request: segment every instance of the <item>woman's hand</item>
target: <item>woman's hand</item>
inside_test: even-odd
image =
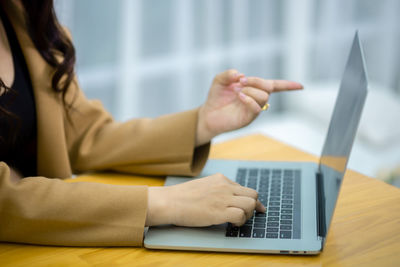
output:
[[[254,210],[261,212],[265,212],[265,208],[257,199],[258,196],[255,190],[242,186],[232,181],[220,174],[216,174],[211,176],[172,186],[162,187],[150,187],[149,192],[148,209],[146,221],[146,226],[166,224],[172,224],[182,226],[206,226],[219,224],[230,222],[236,225],[240,225],[244,224],[246,220],[252,217]]]
[[[201,145],[207,143],[214,137],[219,134],[241,128],[247,125],[254,120],[261,111],[263,106],[268,102],[270,94],[274,92],[302,89],[302,85],[296,82],[281,80],[267,80],[256,77],[246,77],[235,70],[228,70],[216,76],[211,86],[207,100],[203,106],[199,109],[199,115],[196,142],[196,145]]]

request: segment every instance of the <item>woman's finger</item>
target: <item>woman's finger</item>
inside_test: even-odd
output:
[[[255,209],[257,212],[262,212],[262,213],[266,212],[266,209],[264,205],[257,199],[257,201]]]
[[[239,196],[244,196],[252,198],[256,200],[258,198],[258,194],[256,190],[246,187],[239,185],[238,185],[234,187],[233,191],[234,195]]]
[[[269,93],[266,92],[266,91],[251,87],[246,87],[242,89],[242,91],[243,93],[253,98],[261,107],[265,105],[268,101],[269,97]]]
[[[240,81],[243,86],[246,86],[258,88],[265,91],[269,93],[282,91],[293,90],[303,89],[303,86],[299,83],[291,81],[283,80],[267,80],[257,77],[243,77],[239,79],[241,80]]]
[[[251,97],[247,95],[242,92],[239,92],[238,95],[239,99],[255,114],[259,114],[262,110],[259,104]]]
[[[235,225],[240,226],[244,224],[246,222],[247,218],[245,213],[243,209],[236,207],[228,207],[225,212],[225,216],[223,220],[225,222],[229,222]]]
[[[229,205],[231,206],[229,207],[234,207],[242,209],[245,213],[246,215],[246,219],[250,219],[253,215],[254,211],[256,207],[257,202],[254,198],[243,196],[234,196],[230,201]]]
[[[231,70],[227,70],[215,76],[214,82],[218,83],[222,85],[230,85],[231,83],[238,82],[242,76],[243,77],[245,76],[237,71],[238,70],[233,69],[229,69]]]

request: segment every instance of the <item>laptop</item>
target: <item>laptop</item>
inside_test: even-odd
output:
[[[367,73],[362,49],[358,34],[356,31],[341,83],[320,159],[319,164],[311,162],[287,162],[212,160],[208,161],[203,171],[198,177],[204,177],[219,172],[244,186],[250,187],[258,191],[259,199],[268,210],[264,213],[254,212],[253,217],[240,227],[235,226],[229,223],[207,227],[181,227],[170,225],[164,225],[149,228],[144,240],[144,247],[152,249],[163,249],[205,251],[288,254],[318,254],[323,250],[334,212],[335,207],[360,118],[367,94]],[[196,178],[167,177],[165,187],[188,181]]]

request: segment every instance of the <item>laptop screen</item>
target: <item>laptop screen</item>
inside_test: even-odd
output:
[[[325,142],[322,152],[319,167],[319,176],[317,180],[318,192],[319,217],[320,221],[319,226],[319,233],[321,237],[325,237],[329,228],[346,167],[356,133],[367,94],[367,77],[364,59],[362,49],[357,32],[356,32],[350,53],[342,79]]]

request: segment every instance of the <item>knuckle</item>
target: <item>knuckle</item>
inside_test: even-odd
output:
[[[250,212],[254,210],[257,202],[255,199],[251,198],[247,198],[246,209],[246,211]]]
[[[255,190],[253,190],[254,196],[255,199],[253,200],[258,199],[258,192]]]
[[[245,216],[244,211],[240,209],[236,209],[230,213],[226,220],[228,222],[230,222],[237,225],[241,225],[242,217]]]
[[[226,178],[222,173],[216,173],[215,175],[218,180],[222,182],[226,181],[227,180],[227,176]]]
[[[239,72],[237,70],[232,68],[233,69],[229,69],[225,72],[230,76],[234,76],[233,75]]]
[[[245,211],[241,209],[238,209],[238,211],[235,219],[237,223],[241,225],[245,223],[247,219],[247,217]]]
[[[232,77],[237,73],[239,72],[235,69],[229,69],[225,71],[220,73],[215,76],[214,81],[222,81],[228,77]]]

